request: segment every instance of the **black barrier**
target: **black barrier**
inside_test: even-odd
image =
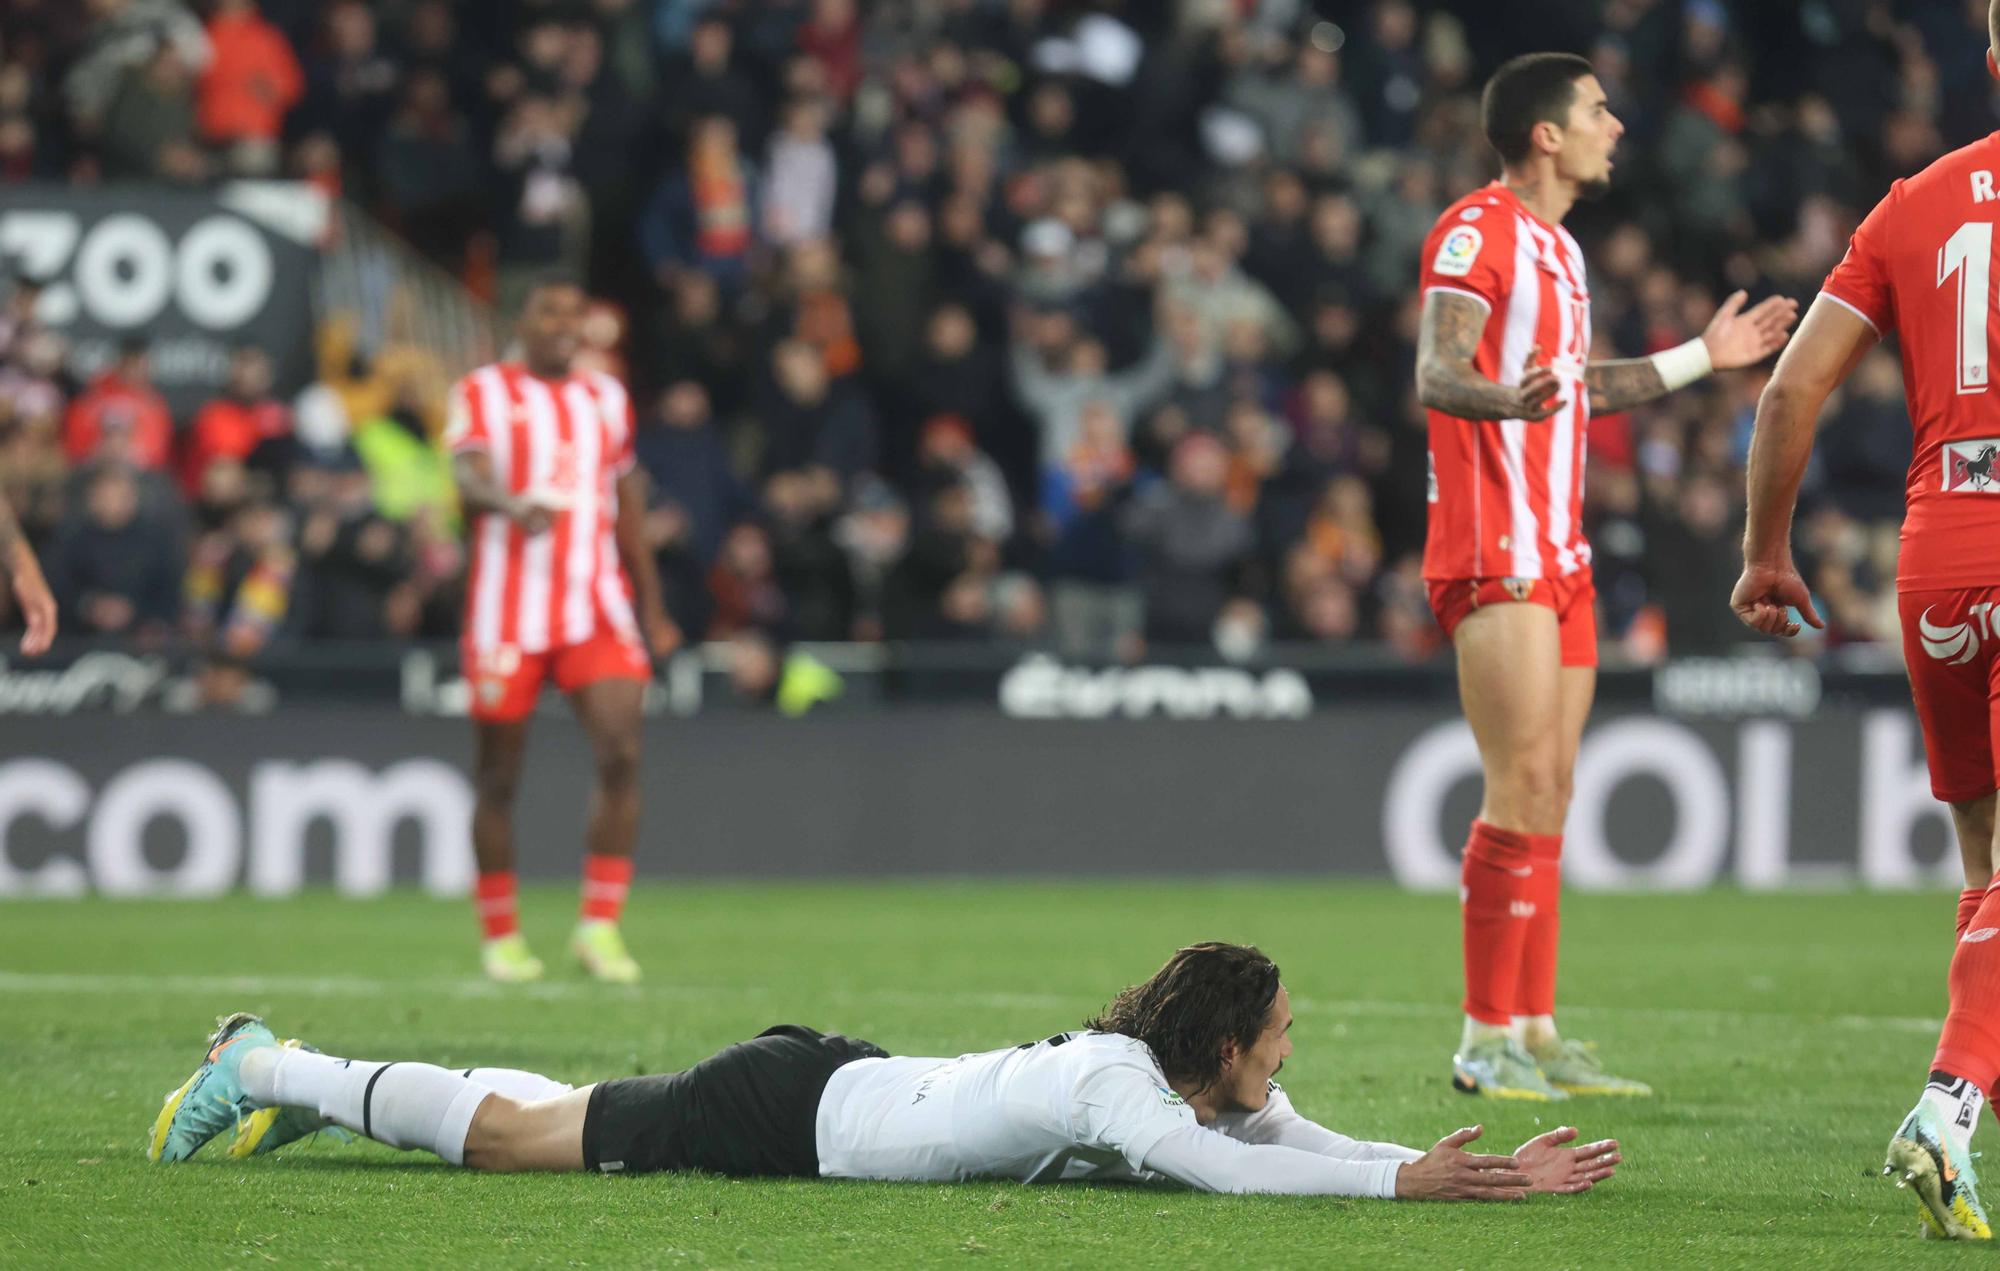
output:
[[[985,705],[887,709],[793,719],[741,712],[652,721],[645,734],[641,873],[650,876],[1109,875],[1146,877],[1195,874],[1388,875],[1413,888],[1455,888],[1457,850],[1478,794],[1471,736],[1447,707],[1320,704],[1302,718],[1256,722],[1224,718],[1013,719]],[[266,717],[94,713],[0,718],[0,895],[286,893],[321,879],[360,896],[404,880],[453,894],[470,886],[468,723],[378,707],[294,706]],[[1957,886],[1944,811],[1929,796],[1918,735],[1908,709],[1834,706],[1808,720],[1677,718],[1615,706],[1600,713],[1582,745],[1566,857],[1566,881],[1579,888],[1685,889],[1732,881],[1754,888],[1850,883],[1876,887]],[[516,835],[528,876],[569,877],[577,867],[591,760],[575,725],[558,716],[537,721]]]
[[[245,343],[262,348],[273,357],[278,391],[294,392],[311,380],[311,286],[316,236],[325,218],[324,202],[301,187],[279,183],[240,183],[209,192],[180,192],[148,186],[88,188],[31,183],[0,186],[0,273],[25,275],[45,282],[37,316],[71,341],[73,367],[86,377],[110,361],[122,340],[142,333],[152,348],[152,378],[176,415],[184,419],[224,385],[230,350]]]

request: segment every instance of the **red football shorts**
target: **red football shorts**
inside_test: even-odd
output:
[[[1431,610],[1449,640],[1460,623],[1475,610],[1492,604],[1523,602],[1541,605],[1554,611],[1559,621],[1560,661],[1564,667],[1595,667],[1598,663],[1594,581],[1590,570],[1585,568],[1564,577],[1552,579],[1491,578],[1427,580]]]
[[[1933,793],[1938,800],[1953,803],[1980,798],[2000,787],[1995,757],[2000,751],[2000,663],[1994,655],[1994,610],[2000,606],[2000,587],[1905,592],[1898,596],[1906,665],[1923,734]]]
[[[602,630],[588,641],[535,653],[525,653],[513,646],[501,646],[479,654],[464,649],[465,673],[472,687],[470,716],[479,722],[514,722],[524,718],[533,710],[544,683],[552,683],[564,693],[607,679],[628,679],[644,682],[651,680],[651,661],[641,646],[611,630]]]

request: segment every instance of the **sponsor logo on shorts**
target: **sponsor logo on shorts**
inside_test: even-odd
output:
[[[1942,490],[1946,492],[2000,493],[2000,472],[1996,472],[1996,457],[2000,457],[2000,439],[1975,439],[1945,443],[1942,452],[1943,477]]]
[[[1483,244],[1483,234],[1471,225],[1459,225],[1451,230],[1441,242],[1433,263],[1433,272],[1443,276],[1463,277],[1469,274]]]
[[[1944,626],[1933,623],[1930,616],[1933,606],[1925,609],[1919,617],[1918,627],[1921,645],[1931,658],[1949,665],[1962,665],[1970,662],[1979,654],[1980,638],[1970,621]]]
[[[1967,932],[1960,939],[1960,943],[1972,944],[1985,942],[2000,934],[2000,928],[1988,927]]]

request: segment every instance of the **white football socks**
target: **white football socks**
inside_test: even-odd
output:
[[[1478,1044],[1510,1035],[1509,1026],[1488,1024],[1467,1015],[1464,1020],[1460,1048],[1461,1052],[1467,1050]]]
[[[398,1149],[426,1148],[454,1165],[463,1165],[465,1142],[477,1107],[496,1091],[461,1074],[428,1064],[351,1060],[294,1049],[264,1048],[245,1056],[240,1071],[245,1093],[259,1104],[313,1108],[336,1124]]]
[[[1984,1095],[1972,1081],[1933,1071],[1923,1090],[1922,1099],[1933,1107],[1943,1122],[1952,1144],[1962,1158],[1967,1152],[1984,1104]]]

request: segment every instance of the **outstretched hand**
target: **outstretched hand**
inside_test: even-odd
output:
[[[1513,1159],[1530,1181],[1527,1191],[1540,1193],[1579,1194],[1612,1177],[1621,1159],[1618,1142],[1608,1139],[1578,1146],[1569,1146],[1580,1136],[1577,1128],[1564,1126],[1535,1137],[1517,1149]]]
[[[1480,1125],[1458,1130],[1440,1140],[1426,1155],[1398,1167],[1395,1196],[1406,1199],[1516,1201],[1524,1199],[1532,1188],[1533,1178],[1521,1169],[1515,1157],[1465,1153],[1463,1145],[1479,1138],[1484,1129]]]
[[[1778,565],[1748,563],[1732,593],[1730,604],[1737,617],[1747,626],[1769,636],[1793,637],[1800,633],[1800,624],[1789,617],[1789,610],[1796,608],[1800,616],[1815,629],[1823,629],[1825,624],[1814,608],[1809,588],[1789,559]]]
[[[1787,297],[1772,296],[1745,312],[1746,291],[1738,290],[1730,295],[1716,312],[1701,337],[1708,350],[1712,367],[1717,370],[1736,369],[1756,364],[1782,348],[1798,312],[1797,302]]]

